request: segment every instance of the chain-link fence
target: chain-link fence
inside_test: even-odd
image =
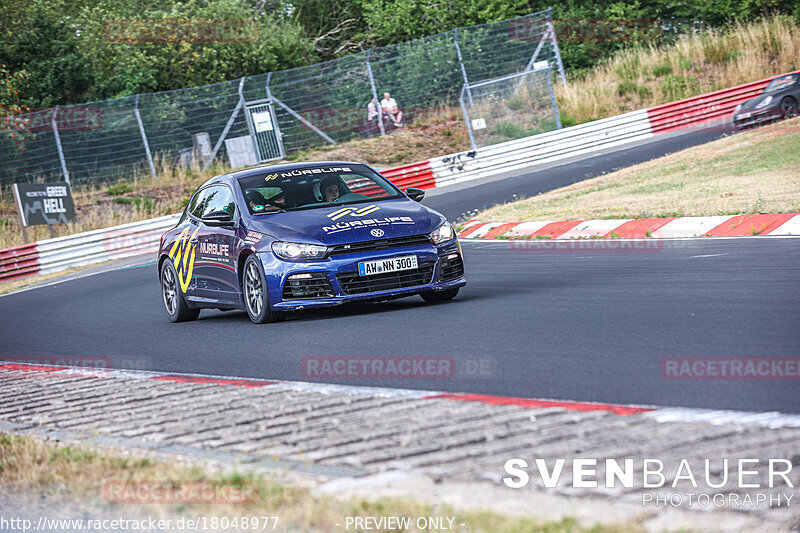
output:
[[[464,85],[460,97],[460,101],[472,147],[477,148],[521,138],[556,129],[561,127],[560,118],[552,87],[551,67],[547,67]]]
[[[275,159],[293,151],[327,143],[335,144],[357,137],[368,137],[390,133],[394,126],[379,113],[376,120],[368,120],[368,104],[373,97],[379,104],[385,91],[396,99],[408,123],[441,106],[457,106],[462,88],[472,80],[485,80],[540,68],[544,65],[553,68],[562,83],[566,83],[552,24],[550,9],[527,16],[478,26],[461,28],[422,39],[375,49],[331,61],[293,69],[263,74],[211,85],[44,110],[4,119],[0,138],[0,184],[47,179],[66,179],[74,185],[102,182],[109,183],[137,172],[155,176],[159,164],[187,163],[193,159],[206,166],[218,158],[234,166]]]

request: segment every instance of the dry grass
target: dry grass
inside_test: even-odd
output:
[[[633,526],[583,528],[568,518],[560,522],[543,522],[523,517],[507,517],[488,512],[457,512],[447,506],[389,499],[370,501],[359,499],[337,499],[315,496],[309,489],[277,482],[262,475],[210,473],[203,468],[156,462],[146,459],[104,454],[80,447],[56,445],[32,438],[0,434],[0,496],[19,502],[20,508],[35,511],[36,506],[42,506],[52,518],[65,518],[54,515],[54,509],[61,507],[86,512],[89,517],[111,512],[116,518],[123,512],[159,519],[176,519],[181,516],[197,517],[278,516],[278,531],[303,531],[308,532],[341,531],[346,516],[455,516],[455,524],[465,523],[466,527],[456,529],[476,532],[569,532],[573,533],[638,532],[641,528]],[[205,482],[216,485],[242,487],[257,486],[257,496],[253,502],[245,504],[181,505],[158,505],[106,504],[103,500],[103,483],[109,480],[135,482],[148,481],[160,483]],[[416,526],[406,531],[417,532]],[[386,528],[374,531],[395,531]],[[82,516],[77,511],[71,516]]]
[[[460,109],[448,108],[437,108],[404,127],[392,131],[385,136],[354,140],[334,146],[329,145],[293,153],[288,159],[292,161],[316,161],[329,160],[360,161],[380,168],[396,166],[469,149],[470,145]]]
[[[573,80],[567,89],[556,86],[559,107],[565,124],[582,123],[733,86],[800,69],[800,26],[790,18],[773,17],[756,23],[733,25],[725,31],[713,31],[682,36],[671,46],[632,49],[618,53],[610,60],[578,80]]]
[[[515,221],[694,216],[752,213],[800,212],[800,117],[725,138],[592,179],[582,181],[555,191],[492,208],[473,217],[484,221]]]

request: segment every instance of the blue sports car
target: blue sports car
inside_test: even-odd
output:
[[[461,248],[451,224],[440,214],[420,204],[424,190],[408,189],[404,192],[367,165],[348,162],[319,162],[253,168],[215,177],[202,184],[193,195],[176,226],[162,236],[157,260],[163,300],[169,318],[174,322],[196,319],[201,308],[244,309],[255,324],[282,319],[289,311],[367,300],[385,300],[418,294],[428,302],[451,300],[466,283]]]

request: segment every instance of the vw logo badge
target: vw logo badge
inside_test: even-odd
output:
[[[380,229],[375,229],[371,230],[371,235],[375,237],[381,237],[384,235],[384,231]]]

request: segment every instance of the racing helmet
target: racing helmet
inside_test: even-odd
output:
[[[266,200],[261,193],[254,189],[248,189],[245,194],[246,201],[249,203],[253,203],[257,205],[266,205]]]
[[[329,186],[333,184],[336,185],[339,191],[339,195],[342,196],[350,192],[340,177],[335,175],[331,175],[323,178],[313,184],[313,191],[315,199],[319,202],[324,201],[324,190]]]

